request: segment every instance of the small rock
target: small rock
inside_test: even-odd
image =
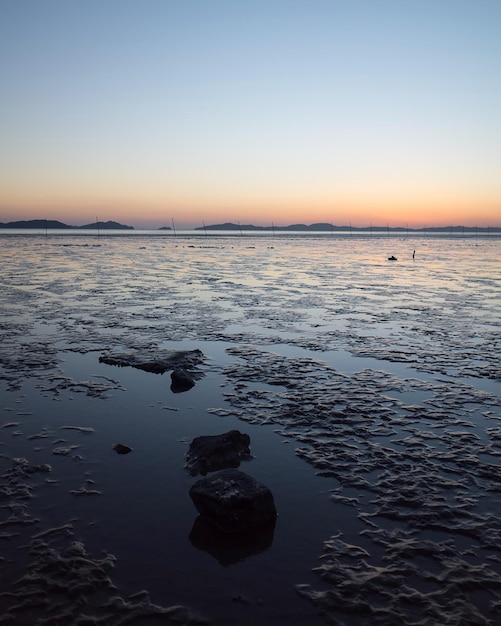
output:
[[[251,603],[251,602],[250,598],[249,598],[243,594],[238,593],[234,593],[232,596],[232,601],[239,603],[241,603],[247,605]]]
[[[209,472],[229,468],[237,468],[242,460],[250,458],[250,436],[237,430],[232,430],[222,434],[196,437],[191,443],[188,451],[185,456],[186,460],[186,466],[192,475],[200,474],[205,475]]]
[[[119,443],[115,443],[117,444],[113,444],[112,448],[119,454],[127,454],[131,452],[132,448],[126,445]]]

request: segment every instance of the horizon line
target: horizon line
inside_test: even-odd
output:
[[[355,226],[351,224],[338,225],[331,222],[314,222],[310,224],[298,222],[282,226],[271,223],[271,225],[253,224],[242,224],[238,222],[226,222],[206,225],[203,219],[201,225],[197,226],[181,227],[177,226],[177,230],[196,230],[200,231],[215,230],[234,230],[238,231],[253,230],[279,231],[284,230],[313,230],[317,228],[322,230],[363,231],[410,231],[417,232],[439,230],[454,230],[487,231],[491,229],[501,229],[501,225],[476,226],[469,226],[461,224],[451,224],[415,227],[403,226],[390,226],[388,222],[384,226],[370,223],[366,226]],[[38,229],[42,228],[63,229],[92,229],[107,228],[111,230],[125,229],[130,230],[169,230],[176,231],[175,219],[171,220],[173,226],[133,226],[119,223],[113,220],[104,221],[100,220],[82,225],[71,225],[56,219],[42,218],[35,218],[26,220],[15,220],[7,222],[0,222],[0,228],[4,229],[29,228]],[[38,225],[27,226],[34,223]],[[51,227],[47,224],[55,224]]]

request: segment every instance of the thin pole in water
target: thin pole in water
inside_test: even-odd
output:
[[[240,232],[240,236],[242,236],[242,231],[240,223],[240,221],[238,221],[239,230]]]
[[[207,231],[206,227],[205,222],[206,221],[202,220],[203,221],[203,225],[205,236],[207,236]]]
[[[173,231],[174,236],[176,236],[176,231],[175,227],[174,220],[175,219],[171,218]]]
[[[47,218],[45,218],[45,233],[46,239],[48,235],[47,228]]]
[[[272,220],[272,232],[274,238],[275,235],[274,222]]]
[[[98,237],[100,236],[100,232],[99,225],[98,217],[96,215],[96,221],[97,233]]]

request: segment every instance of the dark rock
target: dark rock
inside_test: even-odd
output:
[[[120,443],[116,443],[111,447],[119,454],[127,454],[131,452],[132,450],[133,449],[128,446]]]
[[[393,255],[387,258],[389,259],[387,260],[392,261],[397,261],[398,259],[394,256]]]
[[[166,370],[183,369],[190,369],[199,365],[203,362],[204,355],[199,349],[186,351],[164,350],[144,354],[124,353],[119,353],[102,355],[99,359],[100,362],[121,367],[129,366],[149,372],[163,374]]]
[[[241,460],[250,459],[250,438],[248,434],[244,434],[237,430],[232,430],[226,433],[217,435],[201,436],[194,439],[191,443],[188,451],[185,456],[186,460],[186,466],[192,475],[202,474],[228,468],[235,468],[239,467]]]
[[[234,469],[225,469],[197,481],[191,488],[189,493],[195,505],[201,516],[225,533],[236,533],[245,532],[273,522],[277,515],[272,493],[267,487],[249,475]]]
[[[44,472],[49,472],[53,471],[51,465],[47,464],[38,464],[40,465],[35,465],[29,466],[26,468],[26,472],[30,474],[32,473],[41,472],[46,473]]]
[[[174,393],[179,393],[190,390],[195,384],[195,382],[191,376],[183,369],[175,369],[171,374],[171,391]]]

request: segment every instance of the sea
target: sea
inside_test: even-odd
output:
[[[483,233],[172,231],[1,230],[0,235],[0,410],[0,624],[40,624],[211,623],[219,626],[418,625],[501,624],[501,235]],[[189,490],[202,477],[187,470],[185,457],[193,438],[234,430],[249,434],[251,455],[238,468],[271,489],[278,514],[275,525],[242,537],[222,535],[199,517]],[[185,391],[174,388],[170,374],[138,369],[137,362],[159,360],[175,352],[198,355],[187,367],[195,385]],[[117,442],[132,450],[118,455]]]

